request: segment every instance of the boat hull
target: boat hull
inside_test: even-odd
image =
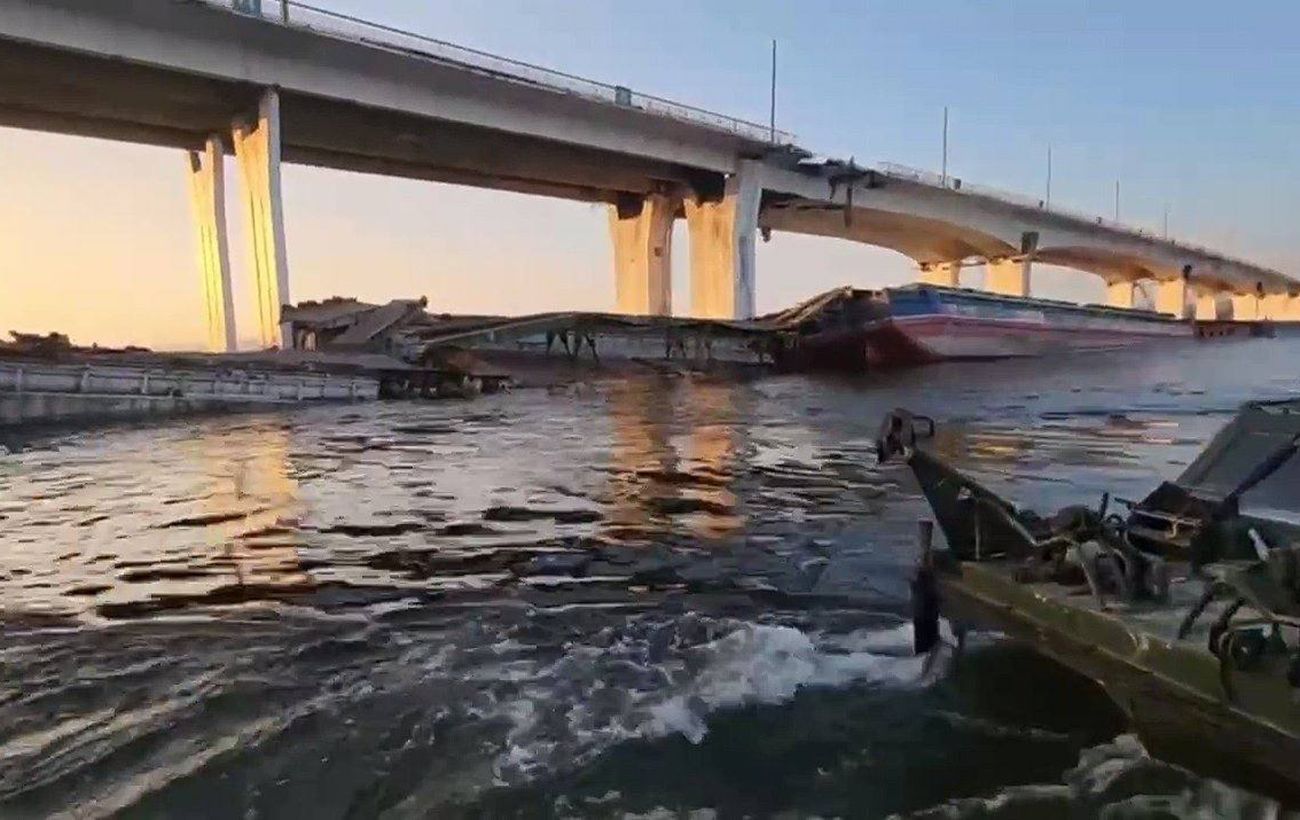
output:
[[[1300,757],[1300,714],[1293,708],[1292,693],[1282,674],[1238,675],[1236,699],[1228,697],[1221,686],[1217,660],[1200,648],[1205,636],[1198,633],[1195,640],[1178,641],[1140,629],[1124,619],[1045,592],[1045,587],[1019,583],[1006,573],[974,563],[963,563],[955,573],[939,573],[941,608],[946,617],[961,624],[991,627],[1025,643],[1044,655],[1097,682],[1127,717],[1133,729],[1152,753],[1203,774],[1277,797],[1288,807],[1300,807],[1300,774],[1294,764]]]
[[[1192,323],[1145,311],[1074,305],[1055,301],[1003,296],[953,289],[922,286],[886,290],[890,315],[863,328],[863,354],[869,367],[885,367],[951,360],[1035,357],[1061,352],[1115,349],[1160,339],[1191,338],[1196,334]]]

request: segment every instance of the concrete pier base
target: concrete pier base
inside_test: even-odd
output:
[[[1187,308],[1188,284],[1185,278],[1165,280],[1157,282],[1155,306],[1157,312],[1181,318],[1186,316]]]
[[[1210,290],[1196,290],[1195,295],[1195,308],[1194,317],[1201,321],[1214,321],[1219,319],[1218,302],[1219,292]]]
[[[960,260],[951,262],[925,263],[921,265],[918,281],[924,284],[946,287],[958,287],[961,268]]]
[[[1256,321],[1260,318],[1259,297],[1254,293],[1235,293],[1231,295],[1232,313],[1232,319],[1239,321]]]
[[[614,262],[616,293],[616,312],[634,315],[669,316],[672,311],[671,239],[679,200],[659,193],[643,197],[624,197],[615,205],[609,206],[609,220]]]
[[[756,160],[741,160],[737,172],[727,179],[722,197],[717,200],[686,199],[685,206],[690,242],[692,316],[699,318],[746,319],[755,316],[755,241],[761,192],[760,167]]]
[[[985,290],[1000,295],[1024,297],[1030,296],[1031,260],[1026,257],[1021,259],[1009,258],[988,260],[985,277]]]
[[[1134,282],[1128,279],[1106,280],[1106,304],[1110,307],[1126,309],[1132,309],[1135,304],[1135,289]]]
[[[255,120],[236,123],[232,129],[234,147],[242,179],[248,222],[251,262],[255,277],[260,343],[263,348],[288,346],[292,337],[280,324],[280,306],[290,301],[289,281],[281,191],[281,133],[279,94],[274,88],[263,92]]]
[[[234,352],[237,348],[237,340],[228,248],[224,190],[224,149],[220,136],[212,135],[207,139],[204,151],[188,151],[188,163],[192,211],[198,233],[198,258],[203,287],[208,350],[215,352]]]

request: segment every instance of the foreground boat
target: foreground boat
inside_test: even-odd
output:
[[[1164,483],[1122,515],[1111,511],[1108,496],[1097,507],[1069,507],[1047,519],[1020,509],[926,450],[923,441],[934,433],[933,421],[899,410],[887,416],[878,441],[880,459],[902,458],[912,469],[948,544],[944,551],[931,548],[926,524],[922,524],[922,556],[913,590],[917,651],[929,652],[937,645],[940,612],[956,624],[983,623],[1029,642],[1041,652],[1100,682],[1154,753],[1198,771],[1300,803],[1300,401],[1248,404],[1175,481]]]

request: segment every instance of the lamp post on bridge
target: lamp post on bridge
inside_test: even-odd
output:
[[[776,105],[777,61],[777,40],[773,38],[771,46],[771,71],[770,94],[770,122],[769,143],[776,144],[776,131],[775,127]]]
[[[1050,210],[1051,200],[1052,168],[1052,147],[1050,142],[1047,147],[1047,172],[1046,179],[1045,208]]]
[[[944,105],[943,112],[942,147],[941,180],[942,186],[947,188],[948,176],[947,170],[948,164],[948,133],[949,111],[948,106]]]

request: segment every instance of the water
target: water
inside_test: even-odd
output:
[[[543,817],[938,816],[1090,816],[1102,806],[1250,815],[1253,799],[1143,758],[1109,703],[1091,684],[994,635],[978,635],[960,661],[912,659],[905,611],[915,521],[926,509],[903,469],[874,465],[873,436],[883,412],[899,404],[941,419],[940,449],[1023,503],[1045,508],[1114,491],[1132,498],[1180,470],[1242,400],[1300,395],[1299,341],[1277,339],[1163,347],[1063,360],[947,365],[859,380],[776,378],[741,384],[698,378],[628,380],[443,403],[350,406],[7,439],[0,480],[0,817]],[[1160,776],[1119,778],[1146,786],[1117,795],[1113,772],[1156,769]]]

